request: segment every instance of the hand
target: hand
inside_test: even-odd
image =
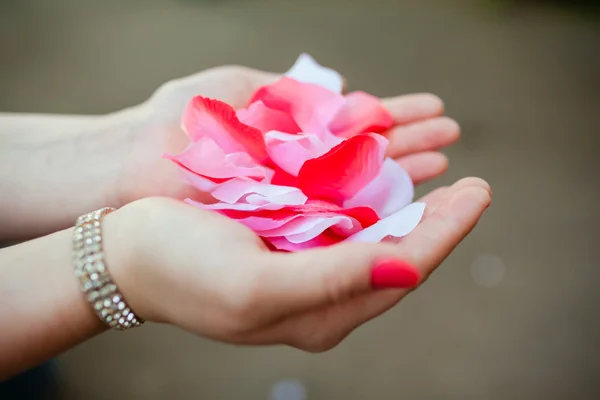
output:
[[[121,205],[144,197],[159,196],[182,198],[193,196],[197,198],[200,194],[182,181],[175,166],[160,157],[165,151],[175,155],[186,147],[188,139],[180,127],[180,119],[186,104],[195,94],[219,99],[231,104],[236,108],[244,106],[255,90],[278,79],[279,75],[242,67],[228,66],[210,69],[188,77],[169,82],[159,88],[147,102],[126,112],[115,114],[114,119],[122,118],[121,123],[131,126],[131,151],[124,162],[124,173],[118,190]],[[459,136],[459,125],[451,119],[443,117],[443,102],[435,96],[428,94],[414,94],[385,99],[384,103],[392,114],[397,124],[387,135],[390,139],[389,156],[397,160],[408,172],[416,184],[432,179],[442,174],[447,169],[447,160],[438,150],[455,142]]]
[[[372,274],[375,262],[381,258],[403,260],[415,266],[424,278],[434,271],[455,247],[474,227],[491,201],[490,187],[483,180],[468,177],[447,188],[438,189],[421,199],[428,204],[421,224],[398,244],[345,244],[295,253],[275,253],[267,250],[260,239],[244,226],[217,214],[204,211],[171,199],[151,198],[135,202],[108,216],[105,221],[105,249],[111,274],[136,313],[147,320],[174,324],[194,333],[225,342],[256,345],[285,344],[309,351],[322,351],[332,348],[357,327],[387,310],[409,293],[411,289],[397,289],[398,285],[388,282],[389,290],[372,287]],[[129,240],[133,240],[133,246],[122,246]]]

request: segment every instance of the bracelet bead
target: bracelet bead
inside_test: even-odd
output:
[[[110,327],[120,331],[141,326],[145,321],[138,317],[129,306],[113,281],[109,273],[104,259],[102,229],[101,224],[103,217],[116,210],[108,207],[82,215],[77,219],[73,235],[73,243],[75,275],[79,281],[81,290],[86,296],[88,301],[99,318]]]

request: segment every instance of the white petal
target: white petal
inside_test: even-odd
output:
[[[190,199],[185,199],[184,202],[191,205],[201,208],[201,209],[218,211],[222,210],[231,211],[246,211],[269,210],[279,210],[285,207],[285,205],[270,203],[262,205],[239,203],[231,204],[220,202],[218,203],[206,204]]]
[[[365,242],[374,243],[379,242],[389,236],[399,238],[407,235],[416,227],[421,220],[425,209],[425,203],[412,203],[401,210],[381,220],[368,228],[364,229],[349,237],[344,241],[357,242]]]
[[[384,162],[383,166],[377,177],[376,177],[352,198],[346,200],[343,205],[346,208],[362,206],[369,206],[375,210],[381,218],[385,218],[406,207],[412,200],[414,196],[414,187],[411,178],[403,168],[394,160],[387,158]]]
[[[252,180],[242,179],[234,179],[222,184],[211,193],[214,198],[223,202],[230,204],[241,202],[242,198],[246,197],[243,203],[261,205],[268,203],[291,205],[300,205],[305,203],[307,198],[300,189],[293,187],[275,185],[257,182]]]
[[[320,65],[309,55],[303,52],[298,58],[294,66],[284,75],[301,82],[315,84],[337,93],[342,93],[343,87],[343,78],[339,73],[332,69]]]

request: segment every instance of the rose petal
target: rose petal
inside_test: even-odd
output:
[[[369,206],[373,208],[382,219],[407,206],[412,201],[414,194],[414,187],[411,179],[407,172],[394,160],[387,158],[384,163],[379,174],[370,182],[351,198],[343,201],[343,207],[348,208],[362,206]]]
[[[337,217],[321,218],[311,218],[313,221],[307,226],[305,231],[294,234],[286,234],[285,237],[292,243],[301,243],[309,241],[322,234],[325,230],[330,228],[332,229],[341,236],[347,236],[360,230],[361,228],[360,224],[356,221],[345,216],[335,216]]]
[[[248,109],[241,109],[237,110],[237,117],[242,123],[260,130],[263,134],[270,131],[278,131],[293,134],[300,133],[301,130],[296,123],[290,114],[270,108],[266,107],[262,101],[257,101],[249,105]]]
[[[297,215],[296,218],[289,219],[287,223],[278,227],[267,230],[256,231],[261,237],[270,237],[283,236],[293,243],[298,243],[308,241],[323,233],[327,229],[334,227],[336,232],[341,236],[346,237],[358,231],[362,228],[359,222],[353,218],[343,215],[315,216],[311,216]]]
[[[270,203],[261,205],[253,204],[239,203],[231,204],[222,202],[210,204],[201,203],[192,199],[185,199],[184,202],[202,209],[216,211],[231,218],[236,219],[232,216],[237,212],[254,212],[262,210],[267,211],[275,211],[283,209],[286,205]]]
[[[300,214],[292,214],[290,212],[287,216],[283,216],[279,218],[266,218],[258,216],[252,216],[244,218],[238,219],[236,220],[256,232],[266,231],[278,228],[286,224],[292,220],[300,217]]]
[[[291,212],[308,216],[346,215],[359,221],[362,227],[367,227],[372,225],[379,221],[380,219],[376,212],[370,207],[365,207],[343,208],[332,203],[324,201],[310,199],[305,204],[289,206],[285,209]]]
[[[316,202],[310,199],[306,204],[290,205],[272,209],[264,208],[254,208],[238,207],[248,205],[237,203],[233,204],[217,203],[219,209],[228,210],[232,210],[227,214],[231,217],[238,220],[252,216],[257,217],[280,220],[285,219],[292,215],[314,216],[323,217],[335,215],[344,215],[356,219],[361,225],[364,228],[371,226],[378,222],[380,218],[374,210],[368,207],[358,207],[345,209],[330,203],[322,202]],[[277,203],[272,205],[278,206]]]
[[[264,225],[260,230],[272,229],[280,227],[299,218],[317,217],[318,218],[326,218],[342,216],[348,217],[360,224],[360,227],[365,228],[373,225],[380,220],[378,215],[373,209],[366,207],[343,208],[327,202],[321,201],[310,200],[304,204],[287,205],[272,203],[263,204],[256,202],[251,204],[238,202],[233,204],[221,202],[219,203],[206,205],[190,200],[189,203],[196,205],[202,208],[216,210],[229,217],[243,223],[247,222],[252,229],[260,225]],[[344,231],[341,226],[339,233],[345,236],[350,234],[348,231]],[[298,201],[303,200],[298,197]],[[265,220],[263,223],[259,219]]]
[[[378,98],[364,92],[354,92],[345,96],[345,104],[339,111],[329,125],[331,132],[340,137],[350,137],[362,133],[382,133],[393,127],[393,118]]]
[[[255,162],[247,153],[237,153],[225,154],[221,148],[211,139],[207,137],[203,137],[191,143],[185,151],[178,155],[164,154],[163,157],[172,161],[183,169],[190,184],[203,191],[211,191],[220,184],[236,177],[245,177],[256,181],[260,181],[268,178],[271,173],[268,169]]]
[[[297,187],[297,177],[288,173],[282,169],[276,166],[273,177],[271,179],[271,183],[276,185]]]
[[[381,220],[372,226],[362,230],[344,240],[350,242],[369,242],[374,243],[379,242],[388,236],[399,238],[409,234],[418,224],[421,220],[425,209],[425,203],[412,203],[401,210]]]
[[[218,187],[219,183],[202,176],[196,174],[189,170],[182,168],[181,171],[184,180],[190,185],[198,190],[202,192],[209,193]]]
[[[268,153],[272,161],[284,171],[296,177],[300,169],[305,162],[310,159],[319,157],[331,149],[315,134],[288,134],[276,131],[271,131],[265,135],[265,141]]]
[[[387,140],[378,134],[361,134],[353,137],[341,143],[322,156],[305,162],[298,174],[298,187],[311,198],[328,200],[339,204],[355,195],[373,179],[379,174],[382,166],[385,149],[387,145]]]
[[[330,231],[325,231],[325,232],[309,241],[298,243],[293,243],[284,237],[264,238],[274,247],[280,250],[293,252],[332,245],[341,242],[343,238]]]
[[[335,93],[316,85],[300,82],[290,78],[284,77],[274,84],[262,87],[256,92],[251,100],[250,104],[261,100],[266,107],[291,115],[301,131],[321,135],[329,132],[327,127],[343,105],[345,101],[341,94]]]
[[[225,183],[219,186],[211,195],[216,199],[231,204],[238,202],[250,204],[262,205],[270,203],[272,204],[293,205],[301,205],[306,202],[307,197],[299,188],[274,185],[265,183],[259,183],[249,180],[236,179]]]
[[[245,125],[239,121],[233,108],[227,104],[217,100],[196,96],[190,102],[186,108],[183,118],[183,127],[193,142],[203,137],[208,137],[215,141],[220,148],[226,153],[246,152],[255,160],[260,163],[264,163],[269,159],[262,134],[258,129]]]
[[[336,93],[342,93],[343,87],[343,79],[341,75],[334,70],[320,65],[309,55],[305,53],[302,53],[293,66],[285,75],[296,80],[301,82],[315,84]]]

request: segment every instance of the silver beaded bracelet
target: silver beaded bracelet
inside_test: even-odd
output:
[[[136,316],[127,303],[108,273],[103,254],[101,221],[103,217],[116,210],[113,208],[105,208],[80,216],[77,220],[73,235],[73,242],[75,273],[80,283],[80,289],[85,295],[98,316],[105,324],[117,330],[124,330],[140,326],[145,322]]]

